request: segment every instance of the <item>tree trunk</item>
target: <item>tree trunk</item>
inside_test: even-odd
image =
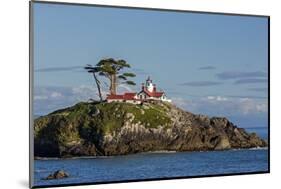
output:
[[[114,92],[113,87],[114,89],[113,84],[113,75],[110,75],[110,94],[114,95]]]
[[[100,84],[97,78],[95,73],[93,73],[94,78],[96,83],[99,95],[100,101],[103,101],[102,94],[101,93]]]
[[[114,94],[118,93],[117,92],[117,81],[116,74],[114,74],[113,77],[114,78],[113,87]]]
[[[110,76],[110,93],[114,95],[116,94],[116,75],[114,74]]]

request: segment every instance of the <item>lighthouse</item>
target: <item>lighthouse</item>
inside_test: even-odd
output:
[[[146,86],[145,84],[146,89],[150,92],[153,92],[154,90],[155,85],[153,85],[152,80],[151,81],[150,77],[149,75],[146,81]]]
[[[146,83],[142,83],[141,87],[141,91],[137,93],[125,93],[121,95],[112,95],[112,94],[107,96],[107,102],[127,102],[137,104],[139,104],[143,102],[156,101],[172,102],[171,101],[171,100],[167,98],[164,91],[157,91],[156,86],[156,84],[153,84],[151,79],[152,78],[148,77],[145,82]]]
[[[141,90],[137,95],[138,99],[149,101],[154,100],[158,100],[162,101],[171,102],[171,100],[167,98],[164,91],[157,91],[155,83],[154,85],[150,77],[149,76],[146,80],[145,85],[143,82]]]

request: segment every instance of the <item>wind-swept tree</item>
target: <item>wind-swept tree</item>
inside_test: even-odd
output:
[[[98,65],[96,65],[99,75],[102,76],[106,77],[109,81],[110,85],[109,86],[110,94],[116,94],[118,84],[119,85],[120,84],[135,85],[135,82],[127,79],[130,78],[135,77],[135,74],[133,73],[126,72],[122,72],[124,68],[130,68],[130,65],[124,60],[114,60],[113,58],[109,58],[107,59],[103,59],[96,64]]]
[[[100,68],[96,66],[96,67],[93,66],[88,64],[88,65],[83,68],[85,69],[89,72],[87,73],[91,73],[93,75],[95,82],[96,83],[99,95],[100,101],[104,101],[103,100],[101,92],[100,82],[97,77],[96,74],[97,73],[100,71]]]

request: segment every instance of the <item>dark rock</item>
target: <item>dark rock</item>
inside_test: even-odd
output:
[[[69,174],[62,170],[58,170],[56,171],[52,174],[50,174],[47,178],[46,176],[46,180],[55,179],[61,179],[69,177]]]
[[[162,102],[146,103],[142,105],[137,105],[125,103],[103,103],[80,103],[72,107],[56,111],[48,115],[37,118],[34,125],[35,141],[34,147],[35,151],[35,156],[42,157],[63,157],[84,156],[117,155],[151,151],[167,150],[176,151],[225,150],[235,148],[243,148],[264,147],[268,144],[255,134],[249,134],[243,129],[236,126],[226,118],[222,117],[215,117],[211,118],[204,115],[196,115],[185,111],[171,104]]]

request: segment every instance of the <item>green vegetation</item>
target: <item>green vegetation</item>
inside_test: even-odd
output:
[[[111,132],[112,131],[122,126],[124,121],[130,119],[130,117],[125,117],[129,115],[131,114],[129,113],[133,114],[133,118],[132,123],[138,123],[143,125],[148,128],[155,128],[161,125],[163,126],[167,126],[170,122],[169,118],[166,114],[166,110],[160,106],[155,104],[138,105],[127,103],[113,102],[115,103],[102,103],[97,105],[97,108],[101,110],[102,114],[106,119],[104,119],[104,125],[107,131]]]
[[[66,143],[73,141],[78,141],[80,137],[92,142],[97,141],[103,134],[116,132],[124,125],[126,121],[135,124],[137,123],[146,127],[147,128],[156,128],[160,125],[167,129],[170,125],[171,121],[167,113],[169,109],[168,105],[162,104],[147,103],[143,105],[136,105],[134,104],[117,102],[109,103],[104,102],[92,103],[81,102],[71,107],[56,111],[46,116],[40,117],[35,120],[35,138],[39,135],[50,136],[46,138],[50,140],[57,135],[58,142]],[[57,128],[52,128],[56,125]]]
[[[101,83],[97,76],[97,74],[100,76],[104,77],[108,82],[109,80],[109,88],[110,94],[116,94],[117,88],[119,84],[134,85],[136,85],[134,81],[129,80],[127,80],[136,76],[134,73],[128,72],[124,72],[124,69],[127,69],[131,67],[125,60],[119,59],[121,60],[116,60],[112,58],[101,59],[95,66],[93,66],[89,64],[85,67],[84,67],[88,72],[89,73],[93,74],[95,81],[99,94],[100,101],[102,102],[103,100],[101,92]]]

